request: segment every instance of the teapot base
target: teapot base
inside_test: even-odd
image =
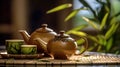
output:
[[[54,55],[53,58],[55,59],[64,60],[68,60],[68,57],[65,55]]]
[[[44,53],[44,57],[51,57],[48,53]]]

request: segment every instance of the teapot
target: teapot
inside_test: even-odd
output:
[[[42,47],[41,48],[41,43],[36,42],[35,39],[38,38],[42,39],[45,43],[48,43],[48,41],[54,38],[56,34],[53,30],[47,27],[47,24],[43,24],[41,25],[42,27],[37,29],[30,35],[24,30],[19,30],[19,31],[23,38],[25,42],[29,45],[37,45],[37,52],[39,53],[43,53],[44,51]]]
[[[52,58],[57,59],[68,59],[73,55],[74,55],[78,47],[76,41],[68,35],[64,33],[66,32],[64,31],[60,31],[60,33],[54,36],[56,37],[48,41],[48,43],[44,42],[42,39],[38,38],[34,39],[39,43],[40,43],[42,48],[43,48],[44,52],[49,54]],[[85,48],[85,50],[80,53],[82,54],[87,48],[88,44],[86,39],[84,38],[83,38],[85,41],[85,43],[83,44]]]

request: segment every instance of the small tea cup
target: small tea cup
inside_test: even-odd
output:
[[[7,53],[10,54],[21,54],[21,45],[25,44],[24,43],[24,40],[16,39],[9,39],[11,40],[7,40],[5,41]]]
[[[21,54],[36,54],[37,52],[37,45],[21,45]]]

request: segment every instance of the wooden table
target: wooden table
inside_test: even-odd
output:
[[[86,52],[82,55],[77,55],[73,56],[68,60],[56,60],[52,58],[48,57],[46,57],[38,59],[15,59],[11,58],[7,59],[2,59],[4,58],[0,57],[0,67],[5,67],[3,66],[10,67],[34,67],[32,66],[37,67],[84,67],[82,66],[89,67],[103,67],[101,66],[106,67],[119,67],[120,65],[120,55],[110,54],[103,53],[93,52]]]

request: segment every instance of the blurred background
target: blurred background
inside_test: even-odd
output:
[[[72,3],[72,1],[66,0],[59,0],[61,1],[57,0],[58,1],[54,0],[0,0],[0,45],[4,45],[5,44],[5,40],[8,39],[14,39],[21,38],[21,36],[18,31],[19,30],[23,29],[27,31],[30,34],[36,29],[42,26],[40,25],[44,23],[48,24],[48,27],[52,29],[57,32],[59,32],[59,30],[67,30],[69,26],[69,28],[70,28],[72,24],[71,25],[70,23],[68,27],[66,23],[64,23],[65,14],[66,16],[67,12],[68,12],[73,8],[69,9],[64,10],[66,11],[61,11],[56,13],[50,14],[46,14],[46,11],[53,8],[54,7],[67,2],[68,4],[68,2]]]
[[[56,32],[59,33],[60,30],[64,30],[67,31],[72,29],[73,28],[83,24],[89,24],[81,18],[81,16],[85,16],[91,18],[96,18],[92,12],[92,11],[87,10],[89,11],[84,10],[80,11],[75,17],[71,19],[66,22],[64,20],[69,13],[73,10],[80,8],[87,5],[84,5],[87,3],[95,12],[96,10],[96,14],[99,14],[100,11],[100,14],[102,15],[98,15],[98,18],[101,18],[104,16],[100,16],[105,14],[104,13],[104,10],[102,13],[102,7],[104,7],[104,3],[106,5],[106,2],[110,0],[108,0],[83,0],[83,3],[82,0],[4,0],[0,0],[0,46],[4,46],[5,44],[5,40],[8,39],[22,39],[22,37],[19,33],[18,30],[26,30],[30,35],[36,29],[41,27],[41,24],[45,23],[49,25],[47,26],[52,29]],[[110,1],[110,5],[108,3],[107,5],[112,6],[110,8],[111,15],[117,14],[117,18],[118,22],[120,21],[119,18],[120,18],[119,13],[120,15],[120,10],[119,6],[120,2],[119,0],[111,0]],[[74,7],[66,9],[61,11],[48,14],[46,14],[46,10],[47,11],[59,5],[66,3],[72,3]],[[98,33],[95,29],[90,26],[88,26],[88,27],[82,30],[83,31],[89,34],[94,35],[98,34]],[[120,36],[118,37],[117,35],[118,35],[120,34],[120,27],[118,27],[117,34],[114,34],[113,38],[116,38],[117,36],[117,46],[115,46],[115,50],[116,48],[119,53],[120,53],[120,48],[117,47],[120,47],[119,40],[120,42]],[[101,47],[100,45],[100,48],[97,46],[99,50]],[[103,33],[106,29],[102,31]],[[108,49],[109,45],[108,47],[104,47]],[[95,47],[93,46],[95,48],[97,47],[95,45]],[[100,19],[101,22],[102,19]],[[106,33],[105,31],[104,35]],[[91,41],[88,42],[91,43]],[[113,41],[112,44],[114,43]],[[112,47],[114,46],[109,46]],[[107,39],[106,41],[108,41]],[[84,2],[85,1],[87,2]]]

